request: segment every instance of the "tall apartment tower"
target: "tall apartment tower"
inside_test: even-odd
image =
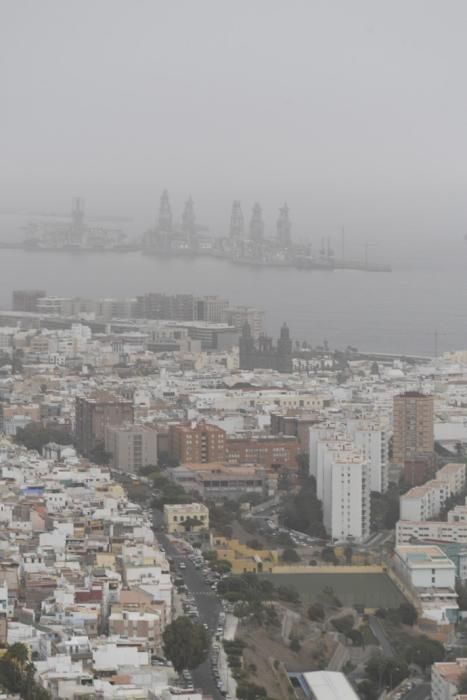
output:
[[[224,430],[214,425],[210,425],[202,421],[200,423],[178,424],[170,425],[168,433],[168,451],[171,458],[182,463],[199,463],[220,462],[224,460],[225,456],[225,445],[226,435]]]
[[[281,248],[286,248],[290,247],[291,243],[291,223],[289,217],[289,209],[287,203],[285,203],[284,206],[279,209],[279,217],[277,221],[277,242]]]
[[[75,434],[79,451],[85,455],[89,455],[95,447],[104,447],[105,439],[105,430],[107,426],[118,426],[134,422],[134,412],[133,403],[109,392],[100,391],[91,396],[78,396],[75,400]]]
[[[244,218],[241,207],[241,204],[239,200],[234,200],[232,208],[230,223],[229,235],[231,240],[238,240],[244,238]]]
[[[262,242],[264,235],[264,224],[262,216],[262,211],[261,207],[259,203],[255,203],[253,207],[252,214],[250,222],[249,231],[249,236],[250,240],[257,243]]]
[[[172,232],[172,213],[168,194],[167,190],[164,190],[161,195],[160,202],[158,221],[158,230],[164,232]]]
[[[394,396],[393,405],[393,453],[392,462],[398,465],[405,465],[409,462],[416,462],[420,460],[425,460],[432,457],[434,448],[434,405],[433,396],[414,391]]]
[[[370,490],[369,467],[368,463],[362,456],[360,451],[356,450],[350,445],[338,441],[321,444],[318,456],[322,472],[321,498],[323,509],[323,524],[329,536],[334,540],[344,540],[351,539],[358,542],[368,536],[370,531]]]

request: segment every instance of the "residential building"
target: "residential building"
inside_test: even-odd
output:
[[[208,463],[206,464],[186,464],[175,468],[170,471],[170,478],[188,491],[195,491],[203,497],[208,499],[225,498],[236,499],[249,494],[257,494],[264,498],[274,496],[277,490],[277,474],[260,466],[245,465],[235,466],[222,463]]]
[[[209,510],[204,504],[198,503],[192,503],[188,504],[168,504],[164,505],[164,523],[167,533],[171,534],[179,532],[184,533],[191,531],[196,532],[209,529]]]
[[[246,306],[236,306],[232,307],[227,307],[224,311],[221,320],[236,328],[240,333],[246,323],[250,326],[252,337],[255,339],[259,338],[263,331],[263,322],[264,312],[258,308]]]
[[[207,296],[203,297],[195,298],[194,309],[194,320],[201,321],[205,321],[211,323],[219,323],[224,322],[225,314],[229,305],[228,301],[217,296]]]
[[[251,548],[235,539],[230,539],[219,536],[211,536],[211,548],[216,551],[218,560],[222,559],[228,561],[231,565],[231,570],[233,574],[240,574],[249,572],[258,573],[272,573],[274,568],[278,563],[278,552],[275,550],[263,550]]]
[[[434,448],[434,401],[433,396],[416,391],[410,391],[395,396],[393,402],[393,463],[403,466],[408,461],[415,461],[432,456]]]
[[[379,493],[383,493],[387,490],[388,484],[388,464],[389,460],[388,455],[389,437],[387,425],[382,421],[366,419],[348,419],[346,422],[346,427],[356,446],[361,452],[364,459],[368,462],[370,470],[370,490]]]
[[[449,485],[451,495],[456,495],[463,492],[465,490],[466,482],[466,467],[465,463],[448,463],[436,472],[436,479],[447,482]]]
[[[105,450],[112,455],[111,460],[111,466],[115,469],[130,473],[138,473],[142,467],[158,464],[158,441],[157,432],[152,427],[141,425],[128,425],[118,426],[107,425],[105,428]]]
[[[214,425],[202,421],[198,423],[193,422],[188,424],[173,424],[169,426],[168,438],[169,444],[168,449],[170,458],[177,461],[182,464],[193,463],[201,463],[218,462],[223,460],[225,456],[226,444],[226,436],[224,430]]]
[[[448,482],[439,480],[432,480],[420,486],[416,486],[411,489],[400,497],[400,516],[401,520],[423,521],[432,519],[438,516],[444,506],[447,499],[451,494]]]
[[[46,296],[46,291],[39,289],[25,289],[21,290],[14,290],[12,296],[12,311],[29,312],[34,313],[38,311],[38,300]]]
[[[78,449],[87,456],[96,446],[104,447],[105,439],[105,427],[110,426],[120,426],[127,423],[133,423],[134,417],[133,403],[109,392],[99,391],[90,396],[77,396],[75,400],[75,432]]]
[[[458,613],[457,595],[455,590],[456,566],[439,546],[431,545],[402,545],[395,548],[393,560],[394,569],[398,575],[412,590],[418,598],[423,611],[423,615],[441,624],[451,624],[456,622]]]
[[[467,673],[467,658],[458,658],[454,661],[448,662],[435,662],[431,668],[431,696],[432,700],[454,700],[459,695],[458,688],[459,681],[463,675]]]
[[[467,521],[463,522],[425,521],[417,521],[399,520],[396,525],[396,545],[409,544],[414,541],[426,541],[449,542],[467,545]]]
[[[119,612],[112,612],[109,617],[109,634],[118,636],[127,640],[135,639],[144,643],[147,649],[154,653],[161,650],[161,623],[160,616],[155,612],[123,610]]]
[[[322,466],[322,482],[317,496],[322,499],[323,513],[323,524],[329,536],[334,540],[349,540],[360,541],[369,535],[370,521],[370,482],[368,462],[363,458],[360,452],[353,449],[351,445],[337,444],[323,445]]]
[[[278,435],[293,436],[297,437],[300,453],[309,454],[309,436],[310,428],[322,422],[322,417],[317,413],[315,414],[304,412],[290,410],[284,413],[272,413],[270,430],[272,435]]]
[[[276,435],[272,436],[264,436],[242,437],[235,436],[227,438],[225,444],[225,457],[227,462],[235,464],[249,463],[252,464],[259,464],[266,467],[286,468],[292,470],[298,470],[297,458],[298,452],[298,443],[296,438],[292,436],[285,436]]]
[[[437,471],[436,478],[429,481],[422,485],[414,487],[400,497],[400,514],[401,520],[421,521],[433,519],[439,515],[449,497],[460,493],[464,490],[466,481],[466,468],[464,463],[449,463]]]

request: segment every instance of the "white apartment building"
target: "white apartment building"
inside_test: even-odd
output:
[[[345,540],[351,538],[356,541],[360,541],[369,535],[370,527],[370,495],[368,463],[362,459],[360,452],[350,449],[330,450],[323,460],[323,523],[328,534],[335,540]]]
[[[458,505],[448,512],[447,518],[448,522],[453,523],[467,523],[467,497],[465,505]]]
[[[400,516],[401,520],[416,521],[424,521],[432,519],[438,516],[446,500],[451,494],[449,482],[436,479],[429,481],[423,485],[414,487],[400,497]]]
[[[423,521],[438,517],[448,497],[463,492],[466,482],[466,469],[464,464],[459,463],[449,463],[436,472],[436,478],[422,485],[414,487],[400,497],[400,520]]]
[[[466,465],[462,463],[448,463],[436,472],[436,479],[444,481],[449,484],[451,494],[456,494],[460,493],[465,489],[466,483]]]
[[[388,452],[389,438],[387,425],[381,422],[364,419],[349,419],[347,422],[347,429],[357,448],[361,451],[364,458],[369,464],[370,470],[370,490],[376,492],[383,493],[387,490],[388,484],[388,465],[389,461]]]
[[[454,589],[455,585],[456,568],[454,564],[440,548],[434,545],[403,545],[395,548],[394,557],[394,566],[400,577],[416,589],[426,589],[435,588]]]
[[[319,444],[321,443],[333,441],[344,441],[349,439],[342,427],[342,424],[326,423],[324,424],[320,424],[310,427],[309,432],[309,475],[314,477],[318,483],[318,456]]]
[[[331,487],[331,471],[330,467],[332,460],[333,453],[341,451],[351,451],[353,448],[353,443],[345,436],[339,436],[336,434],[333,438],[317,443],[316,489],[317,496],[322,502],[325,497],[325,493],[330,491]]]
[[[467,672],[467,658],[459,658],[451,662],[438,662],[433,664],[431,668],[431,696],[432,700],[454,700],[458,694],[458,690],[457,686],[460,678],[463,674]]]
[[[467,544],[467,522],[457,523],[458,522],[426,521],[411,521],[399,520],[396,526],[396,545],[409,544],[413,539],[420,540],[433,540],[441,542],[449,542],[463,544]]]
[[[312,426],[309,431],[309,474],[315,477],[317,484],[317,496],[322,500],[320,485],[322,478],[320,471],[322,467],[322,443],[330,444],[332,442],[348,445],[361,453],[363,459],[368,463],[370,476],[369,491],[386,492],[388,484],[388,444],[389,438],[387,428],[384,422],[367,419],[349,419],[344,422],[340,421]]]

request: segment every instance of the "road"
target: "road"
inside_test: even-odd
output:
[[[403,700],[428,700],[431,695],[431,683],[421,683],[414,686],[414,688],[407,693],[407,694],[403,696]]]
[[[390,657],[394,657],[395,655],[394,649],[392,647],[381,623],[377,617],[372,614],[369,618],[369,625],[371,630],[377,639],[382,648],[384,655]]]
[[[182,561],[186,562],[186,569],[180,572],[190,593],[194,596],[199,613],[199,622],[208,625],[210,637],[212,636],[217,628],[221,605],[217,594],[206,584],[200,571],[196,569],[190,560],[183,555],[170,541],[168,537],[159,528],[163,521],[162,512],[154,509],[154,524],[156,528],[156,538],[164,548],[168,556],[172,558],[175,563]],[[204,695],[210,695],[217,700],[224,700],[217,687],[212,673],[209,659],[192,672],[194,687],[202,690]]]

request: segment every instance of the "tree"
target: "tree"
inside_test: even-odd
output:
[[[27,648],[24,644],[20,643],[15,643],[9,647],[7,653],[9,658],[16,660],[21,666],[27,663],[29,659],[29,653]]]
[[[321,603],[317,602],[311,604],[307,612],[309,619],[313,621],[320,621],[324,620],[325,616],[325,612],[324,607]]]
[[[197,517],[193,517],[187,517],[185,521],[183,522],[183,526],[186,532],[190,532],[195,528],[197,528],[203,525],[202,521]]]
[[[401,603],[398,609],[398,615],[401,623],[409,626],[413,626],[416,622],[418,617],[417,611],[413,604],[407,602],[405,603]]]
[[[346,565],[351,565],[353,556],[353,548],[351,544],[347,544],[344,550],[344,554],[346,561]]]
[[[253,683],[243,682],[237,686],[237,697],[241,700],[258,700],[263,699],[267,697],[267,693],[264,687],[259,686]]]
[[[295,549],[291,548],[286,548],[288,549],[283,550],[282,556],[282,560],[287,563],[295,563],[300,562],[300,558]]]
[[[361,631],[357,629],[351,629],[346,636],[351,641],[354,646],[358,646],[363,647],[364,645],[364,640],[363,635]]]
[[[278,544],[285,547],[293,547],[293,541],[289,533],[287,532],[281,532],[277,537],[277,544]]]
[[[62,445],[69,445],[73,443],[71,434],[58,428],[46,428],[40,423],[36,422],[32,422],[27,424],[24,428],[18,428],[15,437],[15,443],[24,445],[28,450],[35,450],[41,453],[43,448],[47,443],[52,442]]]
[[[363,700],[377,700],[378,696],[379,696],[378,687],[375,683],[367,679],[360,682],[357,689],[359,697]]]
[[[312,477],[305,478],[305,480],[298,494],[290,496],[285,503],[283,520],[286,526],[292,529],[307,533],[313,536],[322,537],[326,535],[323,524],[322,505],[316,494],[316,480]]]
[[[112,455],[112,454],[106,451],[104,444],[101,442],[94,446],[94,448],[90,451],[89,456],[90,460],[95,463],[101,465],[109,465]]]
[[[467,586],[457,579],[456,584],[456,591],[458,598],[458,603],[460,610],[465,611],[467,610]]]
[[[298,653],[300,651],[301,647],[301,646],[300,642],[298,638],[294,636],[291,640],[290,643],[290,648],[294,653]]]
[[[423,634],[407,647],[405,651],[405,657],[409,663],[414,663],[424,669],[436,662],[442,661],[445,656],[445,650],[443,645],[438,641],[430,639]]]
[[[335,629],[339,632],[347,636],[353,628],[354,624],[354,619],[352,615],[345,615],[340,617],[331,619],[331,622]]]
[[[0,685],[11,693],[17,694],[25,700],[50,700],[51,696],[46,690],[36,683],[35,678],[35,667],[29,660],[29,653],[27,648],[21,643],[16,643],[9,647],[0,659]]]
[[[163,638],[164,649],[166,656],[172,663],[178,673],[184,669],[193,669],[199,666],[207,657],[209,646],[209,639],[206,631],[201,624],[193,623],[190,618],[182,616],[178,618],[167,626],[164,631]]]
[[[366,674],[369,680],[377,685],[380,690],[384,686],[388,686],[392,688],[396,687],[402,680],[408,676],[408,666],[404,659],[398,658],[391,658],[385,657],[380,654],[375,654],[368,662],[365,667]]]
[[[322,549],[321,553],[321,557],[323,561],[328,563],[337,564],[338,560],[334,550],[331,546],[326,546]]]

